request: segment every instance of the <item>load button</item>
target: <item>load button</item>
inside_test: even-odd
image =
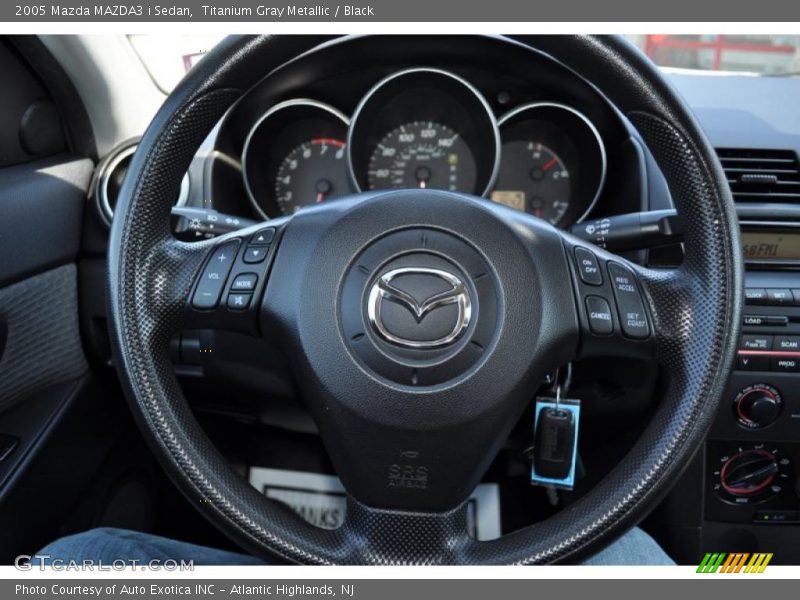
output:
[[[649,326],[643,301],[638,289],[634,274],[628,269],[616,263],[608,262],[608,269],[619,313],[621,328],[625,336],[636,339],[645,339],[650,335]]]

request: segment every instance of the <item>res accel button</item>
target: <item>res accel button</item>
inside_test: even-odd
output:
[[[649,326],[642,298],[639,292],[633,273],[618,263],[609,262],[608,269],[619,313],[621,328],[625,336],[636,339],[643,339],[649,337]]]
[[[588,296],[585,300],[588,321],[591,332],[600,335],[607,335],[613,333],[613,321],[610,307],[607,301],[603,298],[596,296]]]
[[[221,293],[237,253],[239,241],[235,240],[219,246],[213,253],[205,267],[195,290],[192,302],[192,306],[197,309],[204,310],[215,308],[218,304]]]
[[[579,275],[582,281],[589,285],[597,286],[602,285],[602,276],[597,258],[592,252],[585,248],[579,247],[575,247],[575,256],[578,267]]]

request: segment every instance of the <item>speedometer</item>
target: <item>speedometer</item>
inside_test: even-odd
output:
[[[468,145],[457,133],[447,126],[431,121],[417,121],[401,125],[384,136],[371,155],[367,173],[369,189],[402,188],[427,188],[474,193],[476,185],[475,159]]]
[[[461,77],[449,72],[428,68],[413,68],[393,74],[378,82],[361,101],[353,116],[346,145],[350,181],[358,191],[402,188],[407,189],[435,189],[485,196],[492,188],[496,176],[500,153],[500,136],[496,120],[490,106],[477,89]]]

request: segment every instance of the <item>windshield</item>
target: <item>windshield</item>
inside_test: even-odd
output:
[[[776,76],[797,74],[800,69],[800,35],[718,35],[714,34],[696,35],[651,35],[631,35],[627,36],[659,66],[694,71]]]
[[[756,75],[794,75],[800,73],[800,35],[720,35],[714,34],[684,35],[646,34],[626,36],[659,66],[696,72],[741,73]],[[166,93],[170,92],[187,71],[224,36],[220,35],[129,35],[128,39],[156,84]]]

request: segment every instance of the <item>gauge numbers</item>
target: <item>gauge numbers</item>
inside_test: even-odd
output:
[[[275,181],[275,198],[283,214],[292,214],[304,206],[322,202],[327,199],[346,194],[348,190],[345,167],[345,142],[332,138],[316,138],[298,145],[288,153],[279,166]]]
[[[475,160],[467,144],[460,135],[447,126],[431,121],[415,121],[400,126],[386,134],[373,151],[368,165],[367,178],[370,189],[404,188],[437,189],[474,193],[476,178]]]

